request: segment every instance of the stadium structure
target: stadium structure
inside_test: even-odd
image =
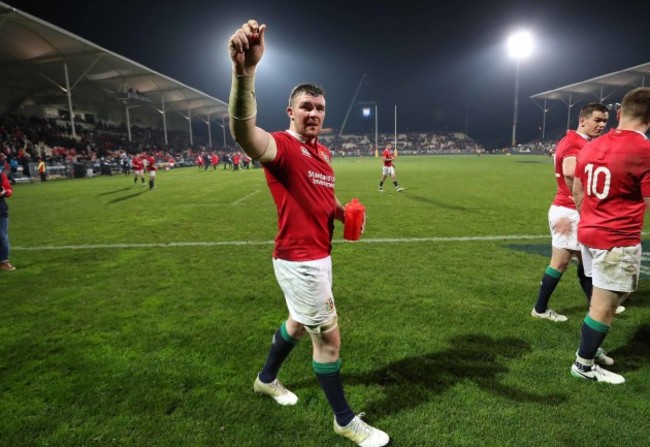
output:
[[[650,84],[650,62],[640,65],[565,86],[530,96],[530,97],[543,112],[542,125],[542,140],[544,140],[547,114],[555,105],[564,104],[566,108],[566,129],[572,128],[571,121],[571,115],[573,107],[591,102],[597,102],[608,105],[614,110],[624,95],[633,88],[646,86]]]
[[[192,139],[192,122],[197,119],[208,125],[208,133],[211,140],[210,123],[214,121],[222,122],[227,116],[227,103],[215,98],[84,39],[45,21],[0,2],[0,114],[18,114],[48,118],[68,124],[74,137],[76,125],[91,126],[98,122],[125,123],[129,136],[133,125],[161,129],[167,144],[167,129],[186,130]]]

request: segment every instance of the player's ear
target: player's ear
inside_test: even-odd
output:
[[[294,115],[292,107],[287,107],[287,114],[291,121],[294,121]]]

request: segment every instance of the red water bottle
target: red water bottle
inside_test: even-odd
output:
[[[362,205],[357,198],[353,198],[350,202],[346,204],[345,209],[344,240],[353,241],[359,241],[365,217],[365,206]]]

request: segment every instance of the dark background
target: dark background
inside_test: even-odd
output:
[[[198,0],[182,2],[164,0],[115,2],[29,0],[8,2],[15,7],[226,102],[230,86],[230,63],[226,40],[243,22],[252,17],[268,25],[266,55],[257,72],[257,92],[259,104],[258,124],[270,131],[287,127],[285,108],[291,86],[306,81],[322,85],[327,93],[327,127],[339,129],[363,75],[367,76],[356,101],[378,102],[380,132],[394,131],[394,109],[397,105],[397,131],[467,131],[470,136],[489,147],[509,144],[512,128],[515,72],[515,61],[508,56],[506,41],[511,32],[525,27],[535,38],[534,54],[521,64],[517,142],[524,143],[539,137],[543,112],[528,96],[638,65],[650,62],[650,1],[455,1],[443,2],[402,0],[398,2],[317,0],[305,1],[292,0],[235,2]],[[359,106],[353,107],[345,132],[374,132],[374,118],[363,120]],[[548,115],[547,136],[566,127],[566,105],[556,105]]]

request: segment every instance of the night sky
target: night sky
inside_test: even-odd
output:
[[[286,101],[292,85],[308,81],[324,86],[328,107],[325,127],[340,128],[363,74],[367,75],[356,101],[378,102],[380,132],[394,132],[394,107],[397,106],[397,131],[467,131],[471,137],[489,146],[508,144],[511,136],[516,62],[508,56],[506,41],[511,32],[525,27],[535,38],[534,54],[521,64],[518,142],[526,142],[538,137],[543,113],[528,96],[580,81],[650,62],[650,1],[426,1],[376,1],[274,0],[237,2],[220,0],[154,1],[131,0],[127,2],[13,0],[9,4],[221,100],[228,101],[231,67],[227,47],[228,36],[247,19],[254,18],[268,26],[266,37],[267,49],[257,74],[258,124],[269,131],[287,128]],[[353,107],[345,132],[374,132],[374,120],[361,118],[360,106]],[[549,113],[547,130],[562,130],[566,121],[566,107],[558,105]]]

